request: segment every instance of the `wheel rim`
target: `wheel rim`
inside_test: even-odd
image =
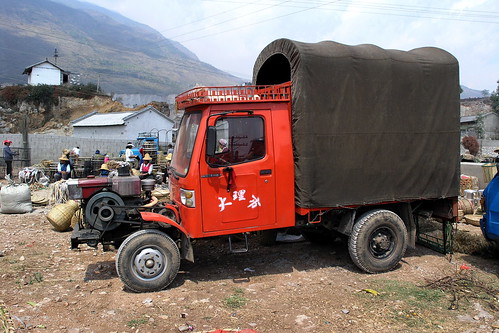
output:
[[[136,277],[144,281],[148,281],[153,280],[161,276],[167,266],[167,258],[163,252],[156,248],[149,247],[138,250],[131,263],[132,269]]]
[[[385,258],[389,256],[395,246],[395,238],[394,234],[391,229],[385,227],[378,228],[371,234],[370,241],[370,245],[369,249],[371,254],[376,258],[381,259]]]

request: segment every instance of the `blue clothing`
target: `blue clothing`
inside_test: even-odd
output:
[[[17,155],[17,153],[13,152],[10,148],[10,146],[4,145],[3,152],[4,160],[7,161],[12,161],[14,155]]]
[[[61,172],[68,172],[68,174],[71,170],[70,164],[68,163],[59,163],[58,166],[58,171]]]

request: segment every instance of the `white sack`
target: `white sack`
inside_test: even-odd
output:
[[[32,211],[32,206],[30,189],[27,184],[9,184],[1,188],[0,193],[1,213],[8,214],[28,213]]]

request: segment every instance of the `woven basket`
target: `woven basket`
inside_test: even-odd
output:
[[[73,229],[76,226],[81,219],[83,214],[83,210],[78,208],[72,217],[70,223],[70,225]]]
[[[458,209],[463,211],[464,215],[471,214],[473,214],[473,204],[471,200],[462,198],[458,200]]]
[[[48,221],[51,223],[55,230],[60,231],[65,231],[70,227],[71,223],[71,219],[75,212],[79,207],[68,203],[64,203],[66,204],[61,204],[57,205],[48,212],[47,217]]]
[[[77,201],[73,200],[68,200],[66,203],[72,208],[76,210],[79,208],[79,203]]]
[[[480,220],[482,217],[482,215],[465,215],[464,218],[467,224],[473,225],[476,226],[480,226]]]

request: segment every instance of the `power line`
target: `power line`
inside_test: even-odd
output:
[[[499,13],[491,11],[465,10],[458,11],[435,7],[427,7],[399,4],[395,5],[378,3],[361,3],[350,1],[329,1],[311,0],[307,1],[291,0],[282,1],[274,0],[272,5],[247,13],[216,22],[206,27],[192,30],[169,38],[165,38],[158,42],[151,42],[151,48],[161,47],[162,43],[170,43],[173,38],[194,34],[204,30],[223,25],[231,21],[236,21],[242,18],[260,13],[264,10],[275,7],[286,8],[297,8],[298,10],[285,14],[272,17],[237,27],[186,39],[179,43],[183,43],[217,35],[253,26],[315,9],[334,11],[349,11],[353,8],[359,9],[359,13],[367,14],[425,18],[470,22],[491,23],[495,24],[499,21],[488,21],[499,19]],[[115,51],[112,47],[99,43],[90,37],[83,42],[73,40],[39,27],[35,30],[24,27],[17,22],[10,24],[0,21],[0,26],[4,26],[9,28],[28,32],[36,35],[67,42],[75,43],[92,48],[97,48]],[[229,13],[253,4],[261,4],[257,2],[246,2],[234,0],[202,0],[208,2],[238,4],[242,5],[232,9],[222,11],[199,20],[194,23]],[[174,65],[181,68],[192,69],[188,64],[180,63],[170,59],[159,59],[151,58],[152,60],[169,66]],[[119,73],[105,73],[96,69],[91,69],[93,73],[119,76]],[[218,71],[198,68],[198,72],[214,74]],[[0,47],[2,49],[29,54],[29,52]],[[183,27],[182,25],[164,30],[164,32]],[[132,49],[124,52],[143,52],[143,50]],[[267,6],[269,1],[265,2]]]

